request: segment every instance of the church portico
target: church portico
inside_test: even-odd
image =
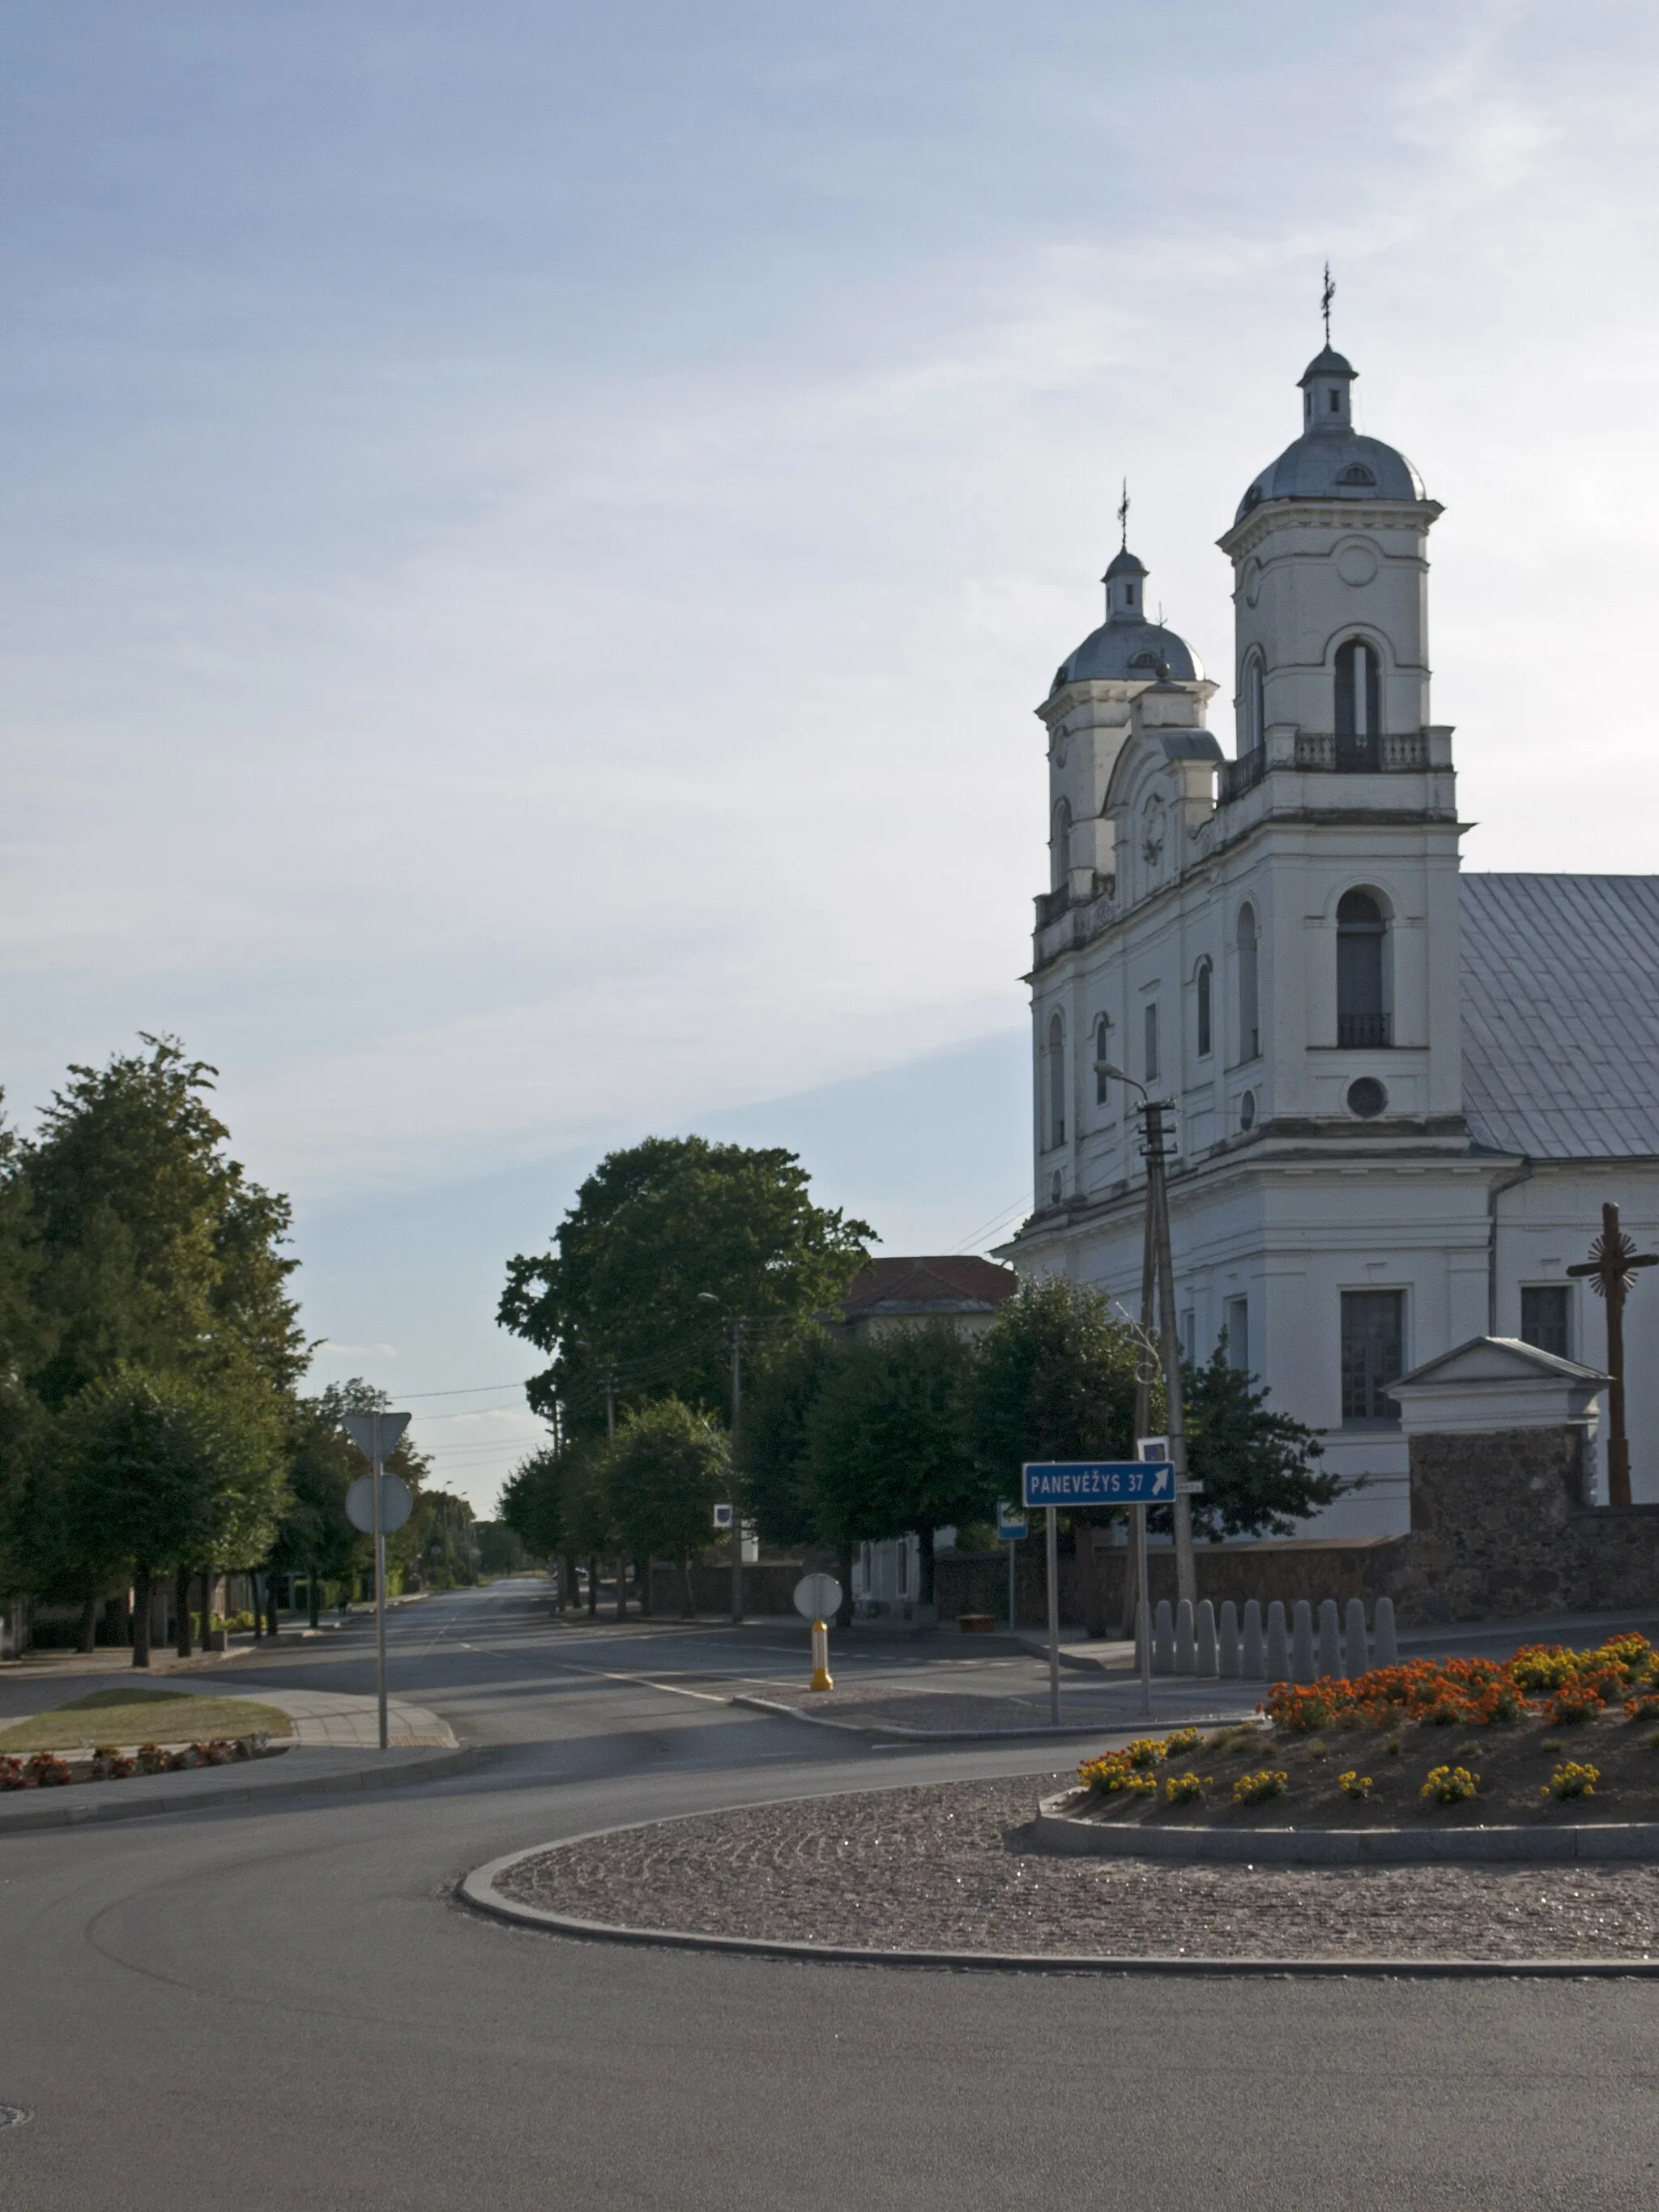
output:
[[[1572,1361],[1603,1362],[1606,1316],[1576,1278],[1605,1200],[1618,1203],[1637,1242],[1659,1248],[1659,878],[1462,874],[1451,727],[1431,720],[1426,540],[1442,511],[1403,454],[1353,430],[1348,396],[1357,372],[1328,345],[1303,376],[1304,434],[1251,483],[1220,546],[1234,564],[1234,750],[1227,758],[1206,724],[1216,686],[1178,633],[1145,619],[1146,570],[1124,544],[1107,572],[1107,621],[1060,665],[1038,714],[1048,735],[1051,887],[1036,902],[1032,969],[1035,1212],[1005,1252],[1024,1273],[1056,1272],[1098,1286],[1139,1315],[1146,1185],[1135,1106],[1142,1091],[1165,1103],[1176,1143],[1169,1188],[1178,1322],[1186,1355],[1203,1361],[1220,1340],[1283,1409],[1322,1432],[1328,1468],[1358,1486],[1309,1525],[1321,1534],[1401,1536],[1408,1522],[1407,1457],[1390,1382],[1476,1336],[1509,1334]],[[1633,1499],[1659,1502],[1659,1278],[1631,1293],[1627,1399]],[[1600,1443],[1587,1464],[1607,1496]]]

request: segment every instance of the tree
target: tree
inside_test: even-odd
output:
[[[755,1150],[693,1138],[651,1139],[607,1157],[584,1183],[556,1235],[554,1251],[512,1260],[498,1316],[503,1325],[555,1358],[527,1387],[531,1406],[550,1418],[556,1403],[563,1407],[572,1435],[597,1435],[605,1428],[605,1370],[613,1372],[618,1401],[626,1407],[676,1395],[701,1412],[723,1413],[730,1397],[729,1316],[746,1318],[755,1343],[762,1334],[785,1335],[835,1303],[865,1260],[869,1224],[811,1204],[807,1176],[794,1154],[781,1149]]]
[[[418,1529],[414,1555],[425,1588],[448,1589],[471,1585],[477,1582],[477,1566],[472,1509],[466,1500],[441,1490],[429,1489],[422,1492],[418,1510]]]
[[[88,1565],[106,1573],[118,1562],[131,1569],[136,1587],[134,1665],[149,1664],[149,1598],[155,1575],[163,1565],[256,1559],[270,1542],[285,1495],[282,1437],[270,1393],[126,1368],[88,1383],[65,1407],[55,1427],[52,1457],[59,1510],[82,1545],[97,1548]]]
[[[565,1529],[560,1481],[560,1454],[550,1445],[527,1456],[507,1480],[497,1503],[497,1520],[511,1531],[531,1557],[551,1559],[565,1552]]]
[[[816,1328],[771,1348],[745,1391],[738,1449],[744,1505],[753,1515],[761,1540],[783,1547],[826,1541],[807,1462],[806,1420],[840,1355],[826,1332]]]
[[[289,1500],[265,1564],[274,1573],[306,1577],[311,1626],[319,1625],[323,1581],[351,1581],[372,1564],[372,1538],[357,1532],[346,1516],[344,1498],[361,1463],[340,1427],[337,1395],[297,1400],[292,1407],[288,1436]]]
[[[968,1384],[974,1360],[971,1348],[947,1325],[902,1329],[839,1352],[805,1419],[805,1460],[819,1528],[841,1546],[916,1532],[920,1552],[919,1597],[924,1605],[933,1601],[933,1536],[937,1526],[986,1516],[992,1492],[970,1448]]]
[[[975,1449],[987,1477],[1004,1498],[1018,1498],[1021,1466],[1030,1460],[1124,1457],[1132,1455],[1139,1338],[1129,1324],[1115,1316],[1104,1296],[1094,1290],[1053,1276],[1023,1283],[979,1341],[973,1382],[972,1419]]]
[[[1184,1371],[1190,1474],[1204,1488],[1193,1500],[1195,1532],[1207,1537],[1291,1534],[1297,1521],[1333,1502],[1347,1487],[1339,1477],[1320,1472],[1316,1464],[1323,1449],[1316,1432],[1291,1416],[1267,1409],[1267,1392],[1253,1376],[1228,1364],[1224,1339],[1204,1367],[1188,1363]]]
[[[491,1577],[521,1574],[534,1563],[518,1532],[500,1518],[475,1522],[479,1573]]]
[[[674,1558],[681,1566],[684,1609],[688,1619],[693,1611],[690,1556],[713,1538],[713,1507],[730,1493],[730,1452],[725,1434],[703,1416],[678,1400],[669,1397],[626,1414],[606,1455],[608,1481],[617,1526],[629,1553],[647,1564],[653,1555]]]

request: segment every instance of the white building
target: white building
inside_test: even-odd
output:
[[[1401,453],[1352,428],[1352,367],[1328,346],[1304,374],[1302,434],[1250,484],[1220,545],[1235,567],[1234,757],[1205,727],[1214,684],[1180,636],[1145,619],[1143,567],[1126,549],[1107,571],[1107,620],[1062,665],[1038,714],[1048,733],[1052,887],[1038,902],[1032,977],[1036,1210],[1006,1252],[1023,1273],[1050,1271],[1101,1286],[1138,1311],[1144,1192],[1133,1094],[1097,1065],[1118,1065],[1175,1104],[1182,1154],[1170,1185],[1177,1305],[1187,1350],[1204,1358],[1221,1334],[1282,1407],[1324,1431],[1328,1470],[1367,1482],[1312,1523],[1328,1534],[1398,1533],[1407,1524],[1406,1453],[1387,1382],[1442,1352],[1490,1330],[1600,1365],[1606,1348],[1600,1302],[1564,1270],[1585,1257],[1608,1199],[1644,1249],[1659,1239],[1659,878],[1461,874],[1451,728],[1431,720],[1427,629],[1429,532],[1441,512]],[[1633,1498],[1659,1501],[1659,1274],[1640,1278],[1626,1310]]]

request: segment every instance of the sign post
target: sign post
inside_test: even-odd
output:
[[[1007,1543],[1008,1550],[1009,1597],[1008,1620],[1011,1637],[1017,1632],[1017,1545],[1029,1534],[1029,1524],[1022,1513],[1005,1501],[999,1501],[997,1507],[997,1532],[1000,1539]]]
[[[1047,1547],[1051,1722],[1059,1725],[1059,1619],[1057,1514],[1061,1506],[1127,1505],[1137,1507],[1142,1515],[1142,1604],[1146,1589],[1144,1513],[1149,1504],[1172,1502],[1176,1495],[1176,1468],[1167,1457],[1123,1462],[1030,1462],[1022,1468],[1022,1500],[1027,1509],[1041,1505],[1048,1513]],[[1142,1675],[1144,1707],[1150,1712],[1149,1641]]]
[[[348,1413],[342,1422],[347,1434],[370,1463],[369,1498],[356,1501],[368,1505],[367,1527],[348,1498],[348,1517],[374,1537],[376,1669],[380,1748],[388,1749],[388,1729],[385,1627],[386,1588],[386,1536],[406,1522],[412,1501],[410,1491],[398,1477],[385,1478],[383,1462],[396,1451],[411,1417],[405,1412]]]
[[[828,1617],[839,1610],[844,1595],[837,1578],[824,1573],[813,1573],[801,1577],[792,1595],[797,1611],[811,1623],[812,1673],[809,1688],[815,1692],[833,1690],[834,1683],[829,1669]]]

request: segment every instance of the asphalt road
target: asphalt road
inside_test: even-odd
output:
[[[1651,1982],[1560,1984],[1143,1980],[817,1966],[574,1943],[487,1923],[452,1903],[451,1885],[471,1865],[533,1843],[658,1814],[939,1777],[1052,1771],[1040,1747],[889,1752],[712,1701],[722,1675],[793,1670],[796,1656],[779,1631],[556,1628],[526,1585],[501,1585],[406,1609],[392,1625],[392,1689],[444,1712],[462,1738],[497,1747],[472,1774],[409,1790],[0,1839],[0,2100],[33,2116],[0,2134],[0,2203],[10,2212],[234,2207],[517,2212],[517,2208],[939,2208],[1067,2205],[1179,2208],[1639,2208],[1659,2204],[1659,1986]],[[214,1682],[364,1688],[367,1638],[345,1637],[237,1665]],[[903,1680],[891,1654],[850,1664]]]

